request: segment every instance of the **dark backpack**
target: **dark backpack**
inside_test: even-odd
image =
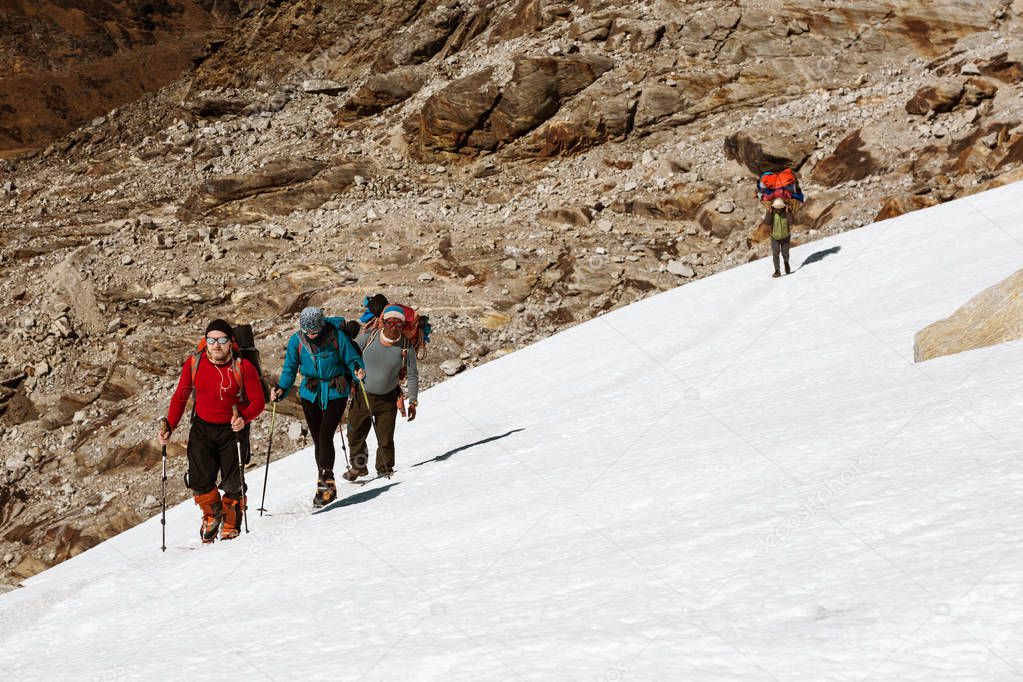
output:
[[[251,324],[233,326],[235,339],[237,346],[236,354],[242,358],[250,362],[255,368],[259,376],[265,402],[269,402],[270,398],[270,386],[263,374],[260,359],[260,354],[256,346]]]

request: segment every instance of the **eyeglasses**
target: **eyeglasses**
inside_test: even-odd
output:
[[[229,337],[211,337],[207,336],[206,339],[207,345],[227,345],[231,341]]]

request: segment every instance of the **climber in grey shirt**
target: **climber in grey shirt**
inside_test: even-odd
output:
[[[410,404],[416,403],[418,396],[418,374],[416,352],[398,330],[391,330],[391,334],[396,334],[397,338],[388,339],[388,328],[385,321],[383,329],[366,329],[357,337],[356,342],[362,351],[366,369],[365,387],[367,392],[371,394],[382,395],[390,393],[399,385],[400,375],[403,363],[406,371],[406,395]]]
[[[366,441],[370,428],[374,429],[377,441],[376,471],[379,476],[390,477],[393,473],[395,458],[394,435],[398,410],[405,414],[401,382],[407,380],[408,404],[408,421],[415,420],[418,401],[418,374],[416,352],[402,332],[405,320],[403,310],[397,306],[386,307],[376,323],[370,323],[355,340],[362,352],[366,375],[361,388],[357,389],[350,402],[347,433],[350,455],[349,468],[342,477],[351,482],[368,475],[368,446]]]

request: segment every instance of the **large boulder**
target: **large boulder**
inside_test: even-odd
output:
[[[500,95],[499,87],[492,81],[494,67],[488,67],[453,82],[430,97],[419,114],[419,143],[421,152],[458,152],[466,143],[471,133],[482,125]]]
[[[580,92],[613,66],[612,59],[596,55],[572,55],[561,57],[516,57],[512,77],[490,119],[490,126],[498,144],[507,143],[534,129],[556,113],[564,100]]]
[[[881,208],[874,218],[872,222],[878,222],[889,219],[894,218],[907,213],[936,205],[940,203],[937,197],[932,194],[920,195],[907,194],[890,197],[885,200]]]
[[[629,95],[614,88],[595,87],[581,96],[568,111],[543,125],[524,141],[519,152],[520,156],[541,158],[575,154],[610,141],[622,141],[629,134],[631,114],[634,108],[634,103]]]
[[[545,122],[558,111],[564,102],[591,84],[614,64],[610,59],[591,55],[572,55],[561,57],[515,57],[512,78],[502,90],[494,80],[494,68],[490,67],[455,81],[429,98],[421,111],[418,123],[419,150],[422,154],[437,153],[473,153],[483,150],[494,150],[516,140]]]
[[[947,318],[929,325],[916,334],[914,344],[914,360],[919,362],[938,357],[1016,340],[1023,338],[1023,269],[1008,278],[977,295]]]
[[[905,106],[907,112],[914,115],[927,115],[932,113],[946,113],[952,111],[959,103],[964,91],[964,83],[954,79],[946,79],[921,87]]]
[[[387,73],[370,76],[349,98],[337,113],[337,120],[341,123],[348,123],[363,117],[374,115],[406,100],[420,90],[426,81],[426,75],[422,68],[412,67],[403,67]]]
[[[259,170],[245,174],[232,174],[213,178],[204,183],[201,189],[201,200],[205,205],[210,207],[271,191],[290,185],[311,179],[327,166],[326,162],[302,158],[285,158],[272,161]]]
[[[639,97],[635,117],[634,125],[637,131],[645,130],[649,131],[686,124],[696,119],[695,115],[687,112],[688,101],[680,88],[655,84],[644,87]]]
[[[785,168],[799,169],[816,147],[815,137],[809,133],[804,133],[796,122],[788,121],[778,121],[762,129],[743,130],[728,136],[724,144],[724,150],[727,157],[741,163],[757,176],[764,172],[781,170]]]

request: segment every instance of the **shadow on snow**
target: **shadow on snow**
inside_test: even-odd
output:
[[[798,269],[801,269],[807,265],[819,262],[831,255],[836,254],[841,250],[841,246],[836,245],[836,246],[816,252],[808,256],[800,265]]]
[[[313,515],[324,513],[336,509],[369,501],[375,498],[386,491],[400,484],[400,482],[395,482],[381,487],[359,492],[338,500],[316,511],[312,512]]]
[[[456,454],[474,447],[508,437],[513,434],[525,430],[522,428],[512,430],[500,435],[493,436],[471,443],[457,447],[431,459],[414,464],[410,468],[424,465],[430,463],[444,461]]]

